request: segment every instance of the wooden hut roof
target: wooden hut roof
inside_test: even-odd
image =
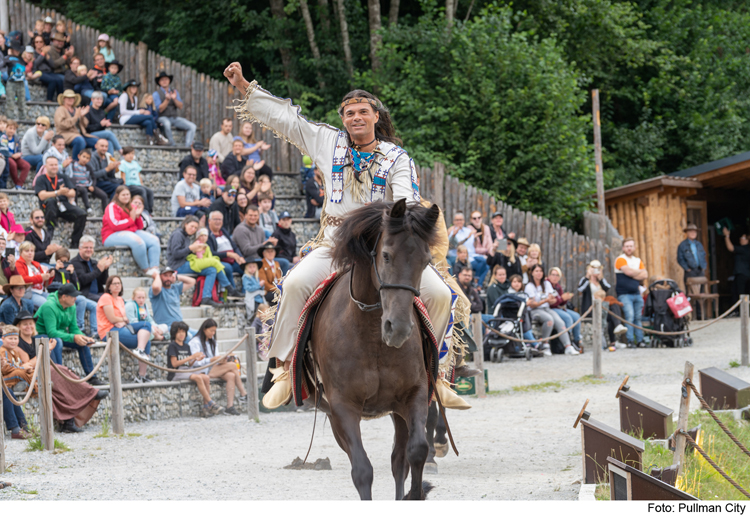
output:
[[[668,192],[675,193],[679,195],[688,196],[695,194],[696,190],[704,186],[698,179],[664,175],[661,176],[637,182],[605,191],[605,198],[606,202],[627,200],[654,193],[661,193]]]
[[[740,189],[750,191],[750,151],[703,164],[677,172],[671,173],[671,176],[695,178],[702,183],[705,188],[728,188],[734,190]]]

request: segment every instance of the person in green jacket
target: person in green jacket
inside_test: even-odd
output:
[[[495,304],[499,298],[508,293],[510,286],[509,282],[507,280],[507,270],[502,266],[496,265],[493,270],[492,278],[489,286],[487,290],[486,311],[490,315],[494,314],[494,310]]]
[[[56,292],[49,295],[47,299],[36,312],[37,330],[40,335],[52,338],[60,339],[65,347],[77,350],[82,367],[86,376],[93,371],[93,363],[89,346],[96,341],[84,335],[78,326],[75,307],[76,297],[82,294],[70,283],[66,283]],[[88,381],[92,386],[106,385],[95,375]]]

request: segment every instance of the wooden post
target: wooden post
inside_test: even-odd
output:
[[[477,346],[477,350],[474,354],[474,362],[475,366],[480,372],[480,374],[475,376],[475,380],[476,394],[478,398],[485,398],[486,396],[484,380],[484,375],[483,358],[484,354],[483,345],[483,330],[481,314],[471,314],[471,322],[473,329],[473,336]]]
[[[741,321],[741,364],[744,366],[750,366],[750,337],[749,333],[750,329],[750,296],[742,294],[741,297],[740,311]]]
[[[259,398],[257,384],[257,363],[256,340],[255,329],[251,327],[248,331],[248,337],[245,344],[246,354],[246,389],[248,396],[247,402],[248,410],[248,418],[259,423]]]
[[[39,416],[42,445],[45,450],[54,450],[54,433],[53,418],[52,395],[52,387],[50,367],[50,361],[49,338],[45,337],[35,339],[35,346],[39,351],[39,345],[42,344],[42,351],[39,359],[42,363],[39,370],[38,390],[39,396]]]
[[[139,40],[138,47],[138,73],[140,84],[144,87],[149,86],[148,79],[148,49],[147,45],[143,42]],[[181,89],[184,87],[180,87]]]
[[[684,381],[688,379],[693,380],[693,371],[694,367],[692,363],[686,361],[684,375],[678,420],[676,432],[689,430],[687,425],[690,407],[691,388]],[[684,436],[675,433],[674,439],[675,445],[675,452],[673,458],[673,464],[678,465],[678,474],[682,474],[684,470],[684,459],[686,440]]]
[[[109,374],[110,386],[111,412],[112,430],[114,434],[121,435],[125,433],[124,428],[124,416],[122,396],[119,335],[116,331],[110,331],[108,335],[110,347],[109,358]]]
[[[599,92],[597,88],[592,91],[592,104],[594,135],[595,165],[598,211],[599,217],[599,237],[601,241],[606,241],[606,215],[604,191],[602,154],[599,101]]]
[[[592,343],[593,357],[593,375],[596,377],[602,377],[602,302],[599,298],[594,298],[592,317],[593,325]]]

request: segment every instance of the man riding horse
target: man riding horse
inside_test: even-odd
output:
[[[300,107],[292,105],[291,100],[278,98],[261,88],[256,81],[249,82],[243,77],[241,64],[234,62],[225,69],[224,76],[246,96],[235,108],[240,120],[257,122],[311,157],[324,176],[325,199],[320,232],[313,242],[312,249],[286,276],[279,285],[281,295],[275,317],[268,355],[283,363],[283,371],[279,370],[274,378],[274,386],[263,399],[263,404],[271,410],[289,402],[292,392],[288,371],[297,338],[298,319],[308,299],[321,282],[333,272],[330,250],[333,244],[333,235],[345,215],[370,202],[406,200],[409,205],[421,202],[415,165],[404,149],[399,146],[387,108],[371,94],[362,90],[354,90],[345,96],[338,110],[346,130],[341,131],[329,125],[310,122],[300,115]],[[449,360],[453,328],[452,308],[457,297],[435,268],[428,266],[422,274],[419,290],[437,336],[443,340],[440,349],[441,361]],[[444,380],[436,388],[445,406],[466,409],[469,405],[454,393]]]

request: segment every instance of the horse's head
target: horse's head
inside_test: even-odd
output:
[[[414,325],[413,297],[419,290],[422,273],[431,260],[430,248],[436,237],[436,224],[439,217],[439,207],[425,208],[419,205],[407,206],[403,198],[395,203],[378,202],[362,207],[349,215],[336,233],[336,241],[333,252],[334,265],[340,268],[354,265],[361,269],[369,269],[373,287],[379,292],[379,298],[382,308],[381,331],[383,341],[390,347],[400,348],[411,335]]]

